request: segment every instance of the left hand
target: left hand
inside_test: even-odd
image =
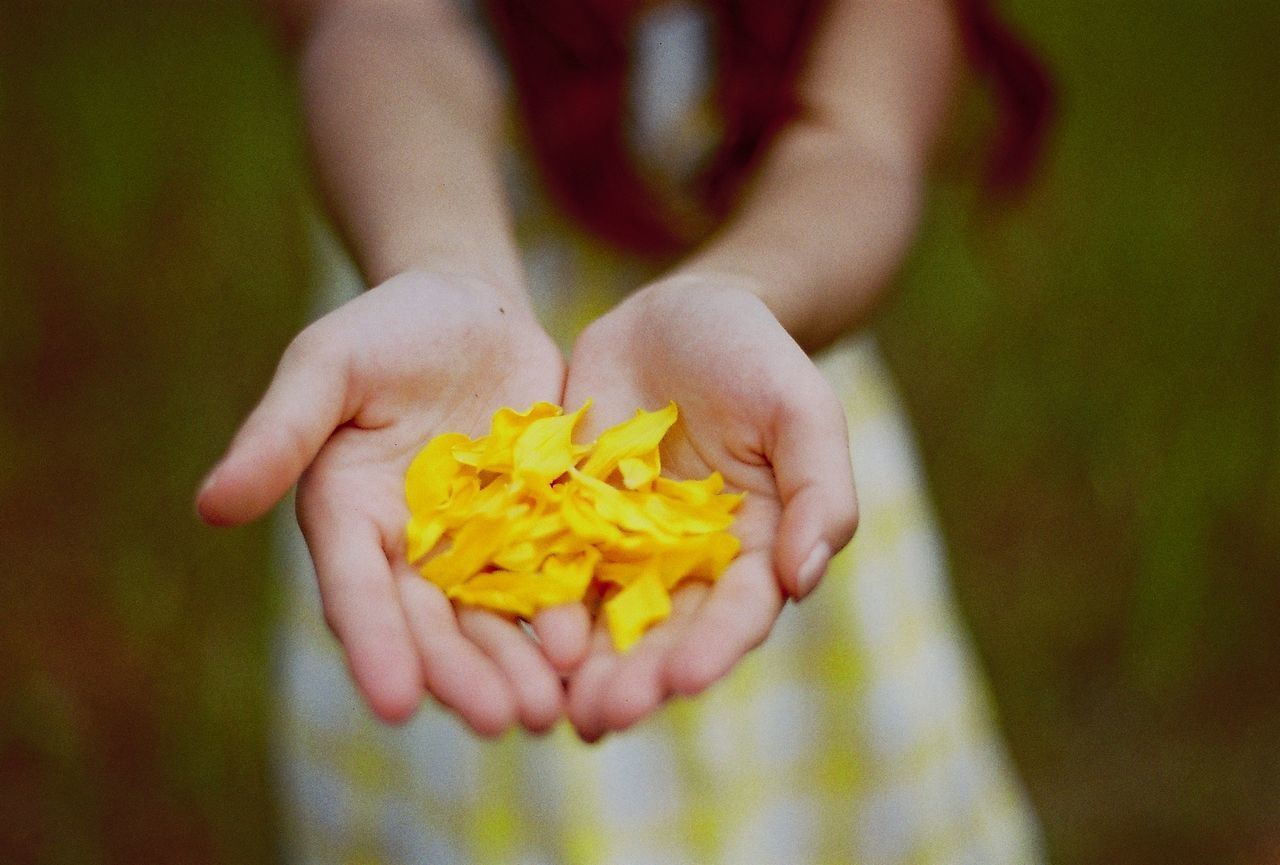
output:
[[[650,714],[671,696],[696,694],[718,680],[767,637],[786,599],[807,596],[824,573],[830,557],[850,540],[858,517],[843,409],[830,385],[756,295],[734,277],[675,277],[645,288],[587,328],[574,345],[563,404],[573,406],[595,400],[585,420],[584,439],[633,416],[637,408],[658,409],[674,399],[681,415],[662,445],[663,474],[699,479],[719,470],[729,488],[747,492],[731,530],[742,540],[742,552],[714,585],[692,583],[674,593],[672,614],[624,655],[617,654],[602,621],[597,623],[587,658],[570,679],[568,715],[581,736],[588,741],[628,727]]]

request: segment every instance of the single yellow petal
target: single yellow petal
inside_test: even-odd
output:
[[[514,462],[514,450],[516,442],[527,429],[536,422],[562,415],[562,408],[551,403],[539,402],[523,413],[509,408],[500,408],[492,418],[490,433],[470,446],[456,452],[457,459],[482,471],[500,473],[511,472]]]
[[[493,565],[505,570],[525,572],[534,572],[538,570],[548,555],[547,545],[527,540],[519,540],[495,552],[492,558]]]
[[[493,556],[507,541],[506,529],[509,524],[508,520],[475,517],[462,526],[452,537],[449,549],[427,560],[418,567],[423,576],[443,589],[447,589],[469,579],[489,564]]]
[[[522,522],[518,529],[518,534],[531,540],[544,540],[560,534],[567,528],[559,507],[555,505],[549,506],[542,502],[538,502],[534,509]]]
[[[597,440],[591,453],[580,469],[585,475],[605,481],[625,458],[642,458],[651,453],[655,456],[660,442],[677,419],[678,411],[675,403],[671,402],[665,408],[652,412],[639,410],[634,418],[611,428],[602,433]]]
[[[724,484],[723,479],[719,472],[714,472],[703,480],[679,480],[663,477],[657,478],[654,483],[654,490],[664,495],[696,505],[705,504],[723,489]]]
[[[439,518],[435,518],[423,520],[414,515],[408,522],[406,530],[407,549],[406,554],[410,563],[416,563],[432,552],[440,541],[447,527],[445,522]]]
[[[616,650],[621,653],[629,650],[649,628],[668,617],[671,611],[670,597],[656,574],[650,572],[644,574],[605,602],[602,609]]]
[[[722,509],[715,499],[703,505],[696,505],[657,493],[632,493],[623,494],[629,499],[637,503],[650,518],[665,531],[674,534],[702,534],[727,529],[734,519],[733,515]]]
[[[560,507],[560,513],[566,524],[574,534],[589,543],[609,543],[618,541],[622,536],[621,530],[601,513],[590,496],[583,491],[581,485],[571,483],[565,485],[565,492]]]
[[[599,553],[591,548],[573,555],[548,557],[539,571],[511,570],[502,569],[480,572],[464,582],[450,587],[447,591],[449,597],[459,602],[529,618],[546,608],[581,601],[592,579]]]
[[[533,404],[526,412],[518,412],[509,408],[502,408],[496,412],[492,421],[490,435],[509,441],[513,445],[520,434],[536,421],[562,415],[564,411],[560,406],[543,401]]]
[[[717,580],[738,555],[741,549],[741,542],[738,537],[728,532],[720,532],[709,536],[703,542],[706,554],[698,566],[690,572],[689,577],[698,579]]]
[[[528,591],[522,588],[537,578],[535,574],[492,571],[478,574],[468,581],[450,586],[446,591],[447,597],[459,603],[526,618],[532,618],[536,611],[536,606]]]
[[[686,581],[695,580],[713,582],[718,578],[737,555],[740,549],[740,540],[726,531],[684,538],[655,557],[655,568],[667,590],[673,590]]]
[[[614,539],[598,543],[606,561],[617,562],[642,562],[661,553],[680,539],[665,533],[661,535],[636,532],[627,532]]]
[[[630,490],[647,490],[650,484],[659,476],[660,468],[660,459],[658,450],[654,449],[644,456],[628,457],[621,459],[618,464],[618,469],[622,477],[624,486]]]
[[[440,506],[450,499],[454,482],[466,468],[453,459],[453,448],[471,443],[471,438],[459,433],[446,433],[434,437],[417,454],[406,471],[405,482],[405,497],[411,513],[425,512]]]
[[[500,518],[510,518],[513,508],[522,508],[521,513],[527,511],[529,506],[514,488],[505,476],[499,476],[477,490],[473,497],[465,503],[465,511],[472,516],[481,516],[495,519]]]
[[[456,446],[452,451],[452,455],[456,461],[473,469],[477,468],[483,459],[489,440],[488,436],[484,436]]]
[[[540,597],[540,608],[582,600],[593,578],[600,559],[600,552],[589,547],[574,555],[548,557],[543,564],[538,581],[545,594]]]
[[[648,515],[640,503],[609,484],[574,469],[570,469],[570,484],[577,484],[577,492],[594,506],[601,518],[626,530],[661,536],[671,536]]]
[[[591,550],[600,555],[601,551],[598,546],[586,541],[572,531],[566,530],[556,536],[545,541],[549,555],[553,555],[562,557],[575,556]]]
[[[436,512],[468,512],[472,507],[474,502],[482,487],[481,480],[469,466],[452,481],[448,501],[438,508]]]
[[[626,587],[633,583],[643,574],[652,568],[652,557],[647,557],[641,560],[633,561],[603,561],[595,568],[595,576],[598,581],[606,586]]]
[[[512,471],[516,478],[533,487],[547,485],[565,473],[575,462],[572,434],[574,428],[590,405],[588,400],[580,409],[572,414],[541,418],[529,424],[520,434],[514,443]]]

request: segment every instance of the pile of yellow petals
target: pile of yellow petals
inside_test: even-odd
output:
[[[529,619],[542,609],[583,600],[603,614],[616,648],[624,652],[651,627],[671,614],[671,592],[688,580],[714,581],[739,552],[739,540],[727,531],[742,495],[722,492],[724,482],[718,472],[703,480],[674,480],[660,475],[659,445],[678,417],[675,403],[655,412],[638,411],[633,419],[604,431],[593,444],[574,444],[573,431],[590,404],[568,415],[558,406],[541,402],[522,413],[503,407],[494,416],[489,434],[477,439],[450,432],[432,439],[415,458],[406,473],[408,559],[453,601]]]

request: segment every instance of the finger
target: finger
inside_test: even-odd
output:
[[[765,550],[745,554],[735,561],[714,586],[684,628],[681,640],[670,653],[665,669],[665,683],[671,692],[682,695],[692,695],[700,692],[726,675],[749,652],[765,640],[783,607],[784,599]]]
[[[491,612],[476,608],[461,608],[457,614],[460,631],[486,654],[503,673],[515,697],[520,723],[531,732],[545,732],[557,721],[563,712],[564,692],[559,677],[532,641],[513,623]]]
[[[674,595],[671,616],[648,632],[637,644],[624,654],[615,652],[612,639],[603,619],[599,620],[592,637],[591,652],[577,675],[570,680],[569,717],[580,737],[589,742],[595,741],[608,732],[626,729],[659,707],[668,695],[663,672],[664,659],[679,639],[686,622],[705,594],[705,586],[696,583]]]
[[[425,580],[406,564],[398,573],[400,594],[412,635],[417,645],[427,688],[440,703],[453,710],[479,735],[490,738],[500,735],[515,722],[517,711],[515,696],[501,671],[482,650],[460,633],[452,605],[439,589]]]
[[[857,506],[844,412],[832,389],[815,369],[811,385],[793,392],[775,418],[772,451],[767,455],[772,465],[783,506],[773,563],[779,579],[788,595],[799,600],[809,594],[823,576],[830,558],[850,541],[857,524]]]
[[[554,669],[564,677],[574,672],[586,657],[591,637],[591,615],[582,603],[562,605],[546,609],[536,615],[531,624],[541,646],[542,652]]]
[[[345,363],[341,352],[326,344],[313,327],[299,336],[284,354],[268,390],[237,433],[223,458],[208,475],[197,496],[197,508],[203,520],[214,525],[236,525],[262,517],[295,483],[337,426],[345,421],[346,382]]]
[[[608,681],[618,657],[603,619],[597,619],[596,627],[592,631],[588,655],[569,682],[567,708],[569,720],[582,740],[589,743],[597,741],[606,731],[601,718],[602,703],[599,697]]]
[[[345,651],[352,677],[369,706],[378,717],[391,722],[403,721],[417,708],[423,693],[421,667],[406,624],[388,561],[382,549],[376,527],[349,514],[330,511],[313,513],[303,530],[315,565],[326,620]]]
[[[614,671],[602,692],[600,718],[606,731],[615,732],[627,729],[652,713],[665,703],[672,693],[666,668],[689,633],[701,604],[708,595],[708,586],[703,583],[692,583],[677,591],[672,599],[672,612],[669,618],[654,627],[629,651],[619,658]]]

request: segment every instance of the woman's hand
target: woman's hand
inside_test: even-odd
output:
[[[742,553],[713,586],[693,584],[676,593],[671,617],[653,629],[627,654],[618,656],[602,623],[597,623],[587,659],[570,679],[568,715],[584,740],[626,728],[655,710],[671,695],[695,695],[725,675],[747,652],[765,640],[787,597],[802,598],[814,589],[832,555],[849,541],[857,515],[843,409],[828,383],[761,301],[737,277],[674,277],[641,291],[589,327],[577,341],[570,365],[564,405],[577,406],[592,397],[585,433],[592,434],[632,416],[637,408],[657,409],[674,399],[681,417],[662,445],[663,473],[682,478],[702,478],[718,470],[730,487],[747,492],[732,530],[742,541]]]
[[[455,610],[443,593],[416,573],[406,560],[404,474],[416,451],[435,434],[448,431],[483,434],[494,411],[503,406],[525,407],[539,400],[560,402],[565,363],[520,294],[502,292],[471,278],[408,273],[385,282],[306,328],[286,350],[270,387],[198,494],[199,514],[213,525],[233,525],[260,518],[298,481],[297,514],[316,568],[326,619],[344,647],[353,679],[375,713],[384,720],[399,721],[413,713],[425,689],[483,735],[497,735],[516,721],[532,731],[547,730],[564,712],[564,692],[560,675],[578,664],[589,627],[584,610],[549,610],[535,623],[543,651],[511,621],[481,610]]]

